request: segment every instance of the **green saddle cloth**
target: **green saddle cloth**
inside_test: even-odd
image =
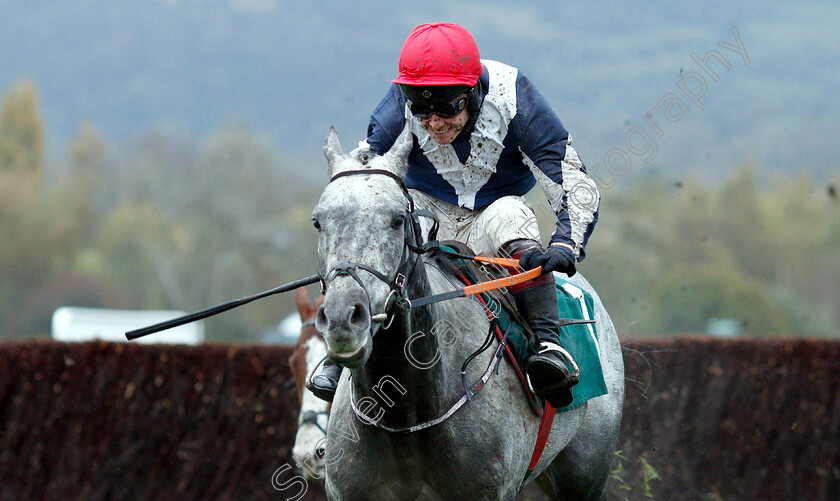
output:
[[[561,413],[578,407],[593,398],[606,394],[607,390],[599,355],[599,345],[596,333],[595,323],[566,325],[560,328],[561,345],[573,356],[580,369],[580,382],[572,388],[573,400],[571,404],[557,410]],[[560,317],[589,320],[594,319],[594,302],[590,294],[555,274],[555,282],[558,298]],[[499,326],[505,333],[509,328],[508,343],[523,369],[528,358],[539,351],[536,341],[527,337],[523,328],[513,321],[507,311],[497,307]]]

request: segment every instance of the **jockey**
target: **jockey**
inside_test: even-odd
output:
[[[492,60],[480,60],[478,48],[469,32],[461,26],[444,23],[420,25],[409,34],[400,54],[398,77],[371,116],[367,139],[361,146],[381,155],[389,150],[407,123],[415,138],[404,183],[412,192],[417,207],[432,211],[440,222],[439,238],[466,242],[476,253],[517,258],[524,270],[542,266],[543,273],[538,279],[510,288],[518,309],[537,337],[541,348],[526,363],[525,370],[534,392],[558,408],[571,403],[571,388],[580,380],[569,355],[560,345],[558,303],[552,271],[573,275],[598,217],[599,192],[571,144],[571,138],[543,96],[518,69]],[[539,182],[558,221],[547,248],[542,246],[534,210],[522,197]],[[322,373],[312,379],[310,390],[331,402],[342,368],[327,362]]]

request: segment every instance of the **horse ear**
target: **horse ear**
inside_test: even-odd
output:
[[[323,149],[326,158],[328,162],[328,173],[329,177],[332,177],[335,166],[339,160],[345,156],[340,143],[337,132],[333,126],[331,125],[329,133],[325,141]]]
[[[387,163],[391,165],[393,172],[403,179],[407,172],[408,162],[408,156],[413,146],[413,135],[409,128],[408,122],[396,140],[391,149],[383,156],[387,159]]]

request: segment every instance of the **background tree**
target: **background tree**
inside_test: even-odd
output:
[[[83,124],[64,157],[44,171],[43,136],[35,84],[25,81],[6,92],[0,114],[0,337],[47,336],[52,310],[64,305],[135,309],[173,309],[190,311],[271,288],[317,271],[316,236],[309,217],[325,182],[304,173],[323,172],[323,165],[302,166],[283,158],[263,136],[241,127],[224,127],[199,140],[173,130],[154,129],[127,146],[114,146],[91,124]],[[602,193],[600,220],[579,268],[598,290],[620,331],[625,336],[666,336],[707,331],[709,319],[727,318],[737,322],[744,334],[764,336],[797,335],[838,336],[840,325],[840,206],[836,191],[840,178],[815,180],[806,175],[763,178],[756,166],[745,164],[715,184],[695,175],[676,180],[663,171],[647,170]],[[256,341],[264,330],[294,311],[290,298],[277,296],[207,320],[207,335],[210,340]],[[538,189],[528,197],[536,207],[543,236],[553,231],[554,217]]]
[[[37,87],[33,81],[25,80],[10,88],[4,97],[0,114],[0,171],[27,172],[39,175],[42,169],[44,150],[43,126],[38,106],[39,98]]]

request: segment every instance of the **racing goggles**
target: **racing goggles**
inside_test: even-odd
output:
[[[422,119],[429,118],[433,113],[438,115],[443,118],[451,118],[457,116],[467,107],[472,91],[466,95],[462,95],[450,100],[445,100],[432,102],[407,99],[407,103],[412,114],[416,117]]]

